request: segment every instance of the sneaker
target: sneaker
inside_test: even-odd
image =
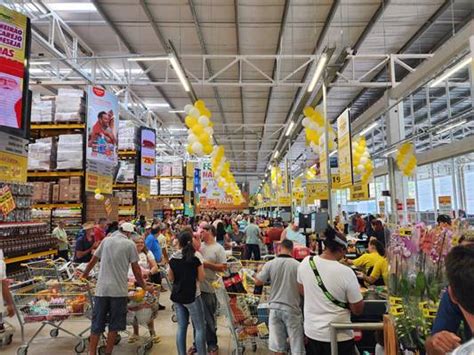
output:
[[[128,339],[128,343],[132,343],[130,344],[137,342],[139,340],[139,336],[135,335],[130,335]]]
[[[161,310],[165,310],[166,308],[166,307],[160,304],[159,303],[159,308],[158,308],[161,312]]]
[[[193,346],[191,346],[187,351],[187,355],[193,355],[197,353],[197,349]]]

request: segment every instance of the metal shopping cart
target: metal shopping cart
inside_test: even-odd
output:
[[[87,330],[80,333],[76,334],[64,328],[62,323],[66,320],[71,321],[84,321],[85,316],[89,318],[92,308],[92,298],[89,283],[80,281],[62,282],[55,280],[46,280],[41,278],[37,278],[23,282],[11,287],[16,312],[20,326],[23,345],[17,349],[17,355],[26,355],[30,346],[44,328],[48,326],[52,328],[50,332],[50,337],[57,337],[60,331],[65,333],[79,340],[75,348],[76,353],[80,353],[86,350],[86,345],[87,339],[82,336]],[[32,337],[25,343],[25,327],[30,323],[41,324]]]
[[[73,279],[74,273],[74,267],[73,263],[66,260],[62,258],[54,259],[46,259],[35,261],[28,262],[20,265],[27,268],[30,280],[39,277],[46,279],[54,279],[60,281],[69,281]]]

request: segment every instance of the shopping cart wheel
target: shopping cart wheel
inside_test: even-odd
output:
[[[105,355],[106,353],[106,346],[100,346],[98,349],[98,354],[101,355]]]
[[[52,329],[50,332],[50,336],[54,338],[58,336],[59,332],[59,330],[57,329]]]
[[[173,323],[177,323],[177,318],[176,314],[173,314],[171,317],[171,319]]]
[[[20,346],[17,350],[17,354],[20,355],[27,355],[28,350],[28,346]]]
[[[84,340],[81,340],[80,342],[76,344],[75,348],[75,352],[78,354],[82,353],[86,351],[86,344]]]
[[[115,345],[117,345],[121,342],[122,338],[120,334],[117,334],[115,341]]]

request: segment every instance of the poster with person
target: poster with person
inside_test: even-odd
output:
[[[109,162],[115,165],[118,160],[118,138],[119,110],[118,99],[114,94],[99,87],[89,86],[87,98],[88,111],[87,116],[87,148],[86,159]]]

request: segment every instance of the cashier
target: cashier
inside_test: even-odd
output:
[[[388,285],[388,261],[385,255],[385,249],[382,243],[372,238],[369,243],[369,253],[363,255],[357,259],[348,262],[356,266],[365,268],[365,272],[357,272],[357,277],[362,280],[367,284],[374,285]]]
[[[87,263],[91,260],[94,250],[98,248],[99,242],[94,241],[94,222],[88,222],[83,225],[83,230],[84,232],[76,241],[74,260],[75,263]]]
[[[345,263],[356,266],[356,267],[365,271],[365,273],[369,273],[373,269],[376,264],[384,258],[385,253],[385,249],[382,243],[377,240],[371,239],[368,245],[368,252],[363,254],[359,257],[353,260],[345,259]]]
[[[436,317],[433,324],[431,336],[426,339],[426,346],[427,354],[432,355],[440,355],[453,351],[462,341],[460,335],[466,340],[472,339],[472,333],[458,305],[452,301],[448,292],[446,290],[441,298]],[[462,246],[474,244],[474,230],[468,230],[460,237],[459,244]],[[438,221],[439,224],[444,223],[450,225],[445,218],[445,220]],[[463,326],[464,331],[460,334],[461,322]]]

